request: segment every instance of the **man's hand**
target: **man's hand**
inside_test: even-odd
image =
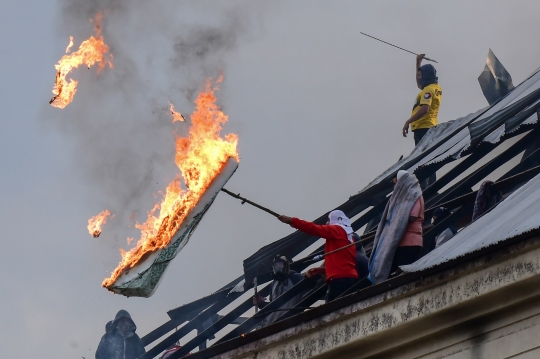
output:
[[[416,58],[416,70],[418,71],[419,68],[421,64],[423,59],[425,58],[425,54],[418,54]]]
[[[255,306],[259,307],[260,305],[265,303],[265,298],[259,294],[258,294],[253,297],[253,302],[254,306]]]
[[[278,221],[279,220],[282,222],[290,225],[292,221],[292,217],[281,215],[278,217]]]
[[[305,272],[305,277],[310,279],[316,277],[320,275],[324,275],[325,271],[325,268],[318,267],[320,268],[312,268]]]
[[[407,121],[403,127],[402,130],[403,137],[407,137],[407,136],[409,129],[409,122]]]

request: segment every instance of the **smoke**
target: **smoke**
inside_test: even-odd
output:
[[[186,134],[190,123],[173,123],[169,108],[169,101],[173,102],[176,110],[186,115],[192,112],[193,100],[207,77],[217,78],[222,71],[226,74],[228,60],[242,42],[251,40],[258,35],[263,5],[244,1],[222,3],[201,1],[191,2],[165,0],[154,2],[135,0],[129,2],[113,0],[62,0],[58,34],[67,41],[58,48],[65,48],[70,35],[74,36],[75,48],[93,33],[92,19],[99,11],[104,13],[102,28],[105,41],[114,57],[114,69],[105,69],[99,74],[94,70],[78,69],[70,75],[80,82],[73,102],[63,110],[47,108],[46,114],[61,130],[75,139],[74,166],[79,176],[94,192],[88,203],[96,211],[107,208],[117,215],[104,230],[104,234],[114,226],[125,228],[131,214],[136,211],[138,221],[144,221],[146,213],[156,201],[153,194],[164,190],[169,182],[179,173],[174,163],[174,133]],[[55,77],[51,74],[51,87]]]

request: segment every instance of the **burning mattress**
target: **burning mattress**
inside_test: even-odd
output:
[[[176,152],[175,161],[182,175],[177,177],[168,186],[161,202],[148,212],[148,218],[144,224],[137,223],[136,227],[141,230],[141,236],[134,247],[127,251],[121,250],[122,259],[119,264],[103,282],[102,286],[113,292],[127,296],[150,297],[156,289],[169,263],[188,242],[191,235],[221,189],[236,170],[239,160],[237,149],[238,138],[236,134],[219,135],[228,118],[217,104],[214,92],[216,88],[209,79],[204,90],[200,92],[195,102],[196,107],[190,118],[189,133],[185,136],[176,135]],[[173,115],[173,123],[178,121]],[[182,187],[182,181],[186,188]]]
[[[128,270],[123,271],[121,275],[107,288],[111,291],[129,297],[129,296],[150,297],[156,290],[170,262],[181,250],[188,242],[190,237],[206,212],[210,207],[217,195],[237,169],[239,163],[230,157],[220,172],[214,179],[193,209],[186,216],[179,229],[173,237],[170,243],[164,248],[148,254],[135,266]]]

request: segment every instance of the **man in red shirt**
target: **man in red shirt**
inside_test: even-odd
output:
[[[330,212],[328,221],[326,225],[319,225],[296,218],[285,216],[277,217],[281,222],[286,223],[299,230],[308,234],[326,239],[325,248],[326,253],[345,246],[353,242],[353,230],[350,221],[340,209]],[[339,296],[357,282],[358,278],[356,267],[356,249],[354,245],[347,248],[328,255],[325,259],[326,280],[328,284],[328,291],[327,302],[331,301]]]

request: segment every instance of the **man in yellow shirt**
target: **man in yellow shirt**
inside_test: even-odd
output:
[[[435,67],[430,64],[420,66],[425,54],[419,54],[416,59],[416,79],[418,88],[421,90],[416,99],[412,112],[411,117],[406,121],[402,130],[404,138],[406,137],[410,126],[411,130],[414,134],[415,145],[417,145],[430,128],[438,124],[437,116],[442,98],[442,89],[438,84],[438,80]]]

